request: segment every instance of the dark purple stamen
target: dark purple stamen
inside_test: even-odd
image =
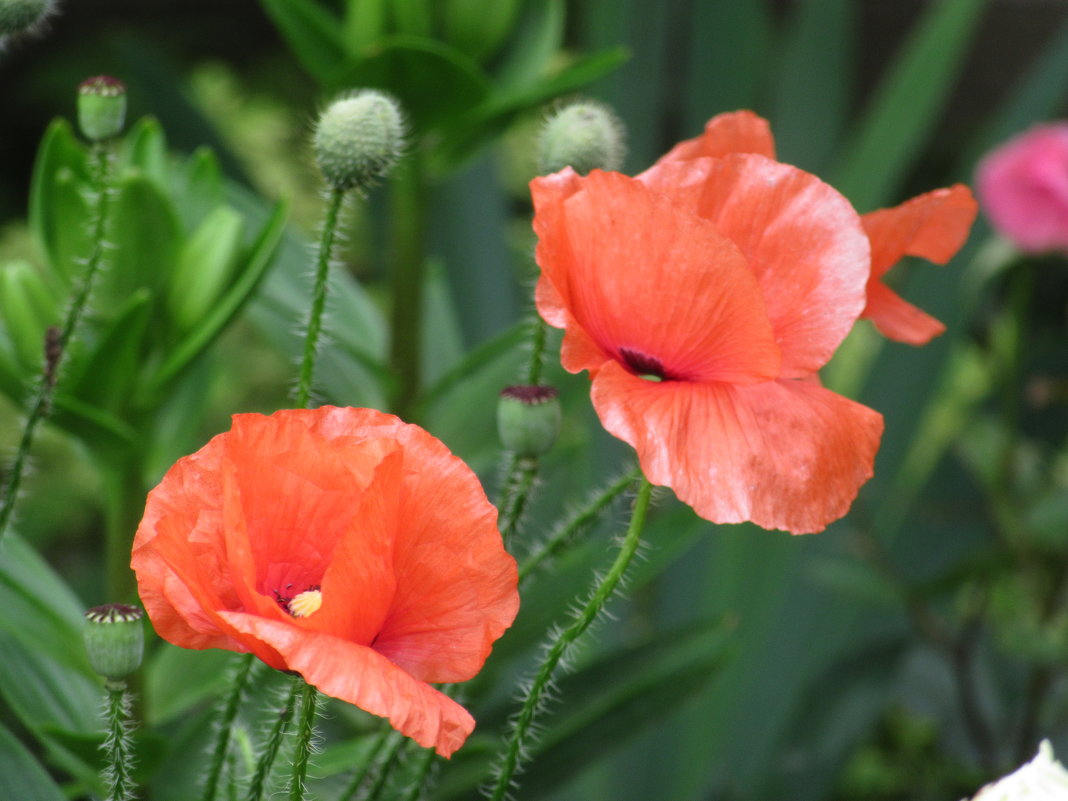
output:
[[[657,358],[629,348],[621,347],[619,352],[623,362],[631,371],[640,377],[651,378],[659,380],[672,380],[673,376],[666,371],[661,361]]]

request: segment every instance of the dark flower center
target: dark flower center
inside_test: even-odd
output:
[[[634,374],[643,379],[657,382],[669,380],[674,380],[674,376],[670,375],[658,358],[626,347],[620,347],[619,352],[623,362]]]

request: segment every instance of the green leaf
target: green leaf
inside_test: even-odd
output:
[[[181,224],[173,205],[163,189],[142,172],[131,172],[122,178],[115,187],[109,229],[109,237],[113,246],[106,253],[107,268],[103,273],[94,294],[94,307],[103,314],[114,314],[126,303],[130,295],[142,288],[149,288],[155,297],[161,297],[172,270],[182,238]]]
[[[442,400],[455,388],[461,385],[470,377],[498,358],[508,354],[519,347],[526,339],[529,326],[525,321],[521,321],[468,352],[461,361],[442,374],[425,390],[420,399],[420,408],[430,407]]]
[[[400,35],[382,38],[367,48],[362,59],[345,70],[340,77],[342,85],[379,88],[390,92],[400,100],[415,129],[423,132],[469,111],[485,98],[489,90],[489,83],[479,66],[458,50],[431,39]]]
[[[7,728],[0,724],[0,776],[3,776],[4,792],[10,798],[22,801],[66,801],[66,797],[59,787],[32,755],[14,736]]]
[[[152,377],[144,397],[149,398],[165,389],[168,384],[221,334],[252,295],[267,271],[284,229],[287,206],[283,203],[279,203],[251,246],[236,280],[220,298],[208,314],[170,352],[169,356]]]
[[[145,333],[153,310],[151,293],[145,289],[138,289],[127,301],[125,307],[118,312],[113,322],[102,333],[90,357],[71,365],[70,371],[64,378],[63,389],[86,404],[112,410],[124,409],[143,367]]]
[[[359,55],[370,43],[387,34],[387,17],[392,0],[346,0],[344,22],[345,42],[349,54]]]
[[[155,727],[164,724],[206,700],[214,700],[220,689],[227,685],[233,654],[220,650],[196,651],[177,647],[162,641],[145,665],[145,706],[150,716],[149,723]]]
[[[176,204],[185,230],[192,230],[213,210],[224,203],[224,197],[221,172],[218,160],[213,151],[206,147],[200,147],[192,154],[184,165],[180,175],[182,182],[176,189]]]
[[[0,618],[0,685],[0,694],[26,729],[36,733],[48,726],[79,733],[95,732],[98,725],[97,711],[101,688],[88,665],[81,634],[83,608],[69,589],[42,559],[15,532],[9,532],[0,555],[0,607],[6,611]]]
[[[139,120],[132,127],[123,141],[118,160],[119,173],[133,171],[150,179],[164,195],[170,188],[170,174],[166,140],[161,124],[155,118],[147,117]]]
[[[28,215],[30,230],[52,269],[68,282],[75,272],[78,258],[84,259],[88,255],[87,206],[80,189],[88,181],[89,173],[86,149],[76,139],[67,120],[57,119],[50,124],[42,140],[34,166],[30,192]]]
[[[920,155],[924,144],[939,120],[939,114],[958,74],[987,0],[946,0],[930,5],[897,57],[889,72],[881,81],[848,144],[830,183],[850,199],[861,212],[866,211],[892,200]]]
[[[230,279],[241,254],[244,222],[240,214],[228,206],[219,206],[206,217],[179,249],[166,298],[170,313],[179,331],[187,331],[196,325],[208,312]]]
[[[312,0],[261,0],[261,4],[305,70],[321,84],[331,84],[333,78],[349,59],[349,53],[355,51],[356,42],[351,49],[346,45],[339,20]],[[370,3],[377,5],[379,0],[366,0],[363,5]]]
[[[13,261],[0,267],[0,317],[23,368],[31,374],[40,370],[43,363],[43,346],[45,329],[59,322],[59,311],[57,301],[37,270],[27,262]]]
[[[433,36],[433,18],[430,2],[439,2],[439,0],[393,0],[390,4],[390,10],[395,30],[399,33],[425,37]]]
[[[526,9],[517,26],[510,45],[505,52],[504,61],[496,76],[495,85],[504,91],[530,85],[543,76],[547,66],[562,47],[566,18],[565,3],[561,0],[536,0],[526,4]]]
[[[452,45],[476,60],[482,61],[495,52],[512,30],[521,7],[520,0],[496,0],[492,3],[487,3],[482,0],[439,0],[444,19],[445,39]]]
[[[104,410],[66,394],[61,385],[53,398],[53,410],[51,421],[58,426],[69,432],[100,453],[125,454],[138,445],[138,434],[133,427]]]

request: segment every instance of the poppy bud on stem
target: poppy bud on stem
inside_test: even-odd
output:
[[[621,167],[625,152],[622,122],[607,105],[592,101],[582,101],[566,106],[550,116],[546,121],[539,140],[539,174],[545,175],[557,172],[569,166],[582,176],[594,169],[617,170]]]
[[[83,81],[78,88],[77,110],[79,127],[86,138],[93,142],[98,142],[116,137],[121,133],[124,125],[126,109],[126,87],[121,81],[109,76],[96,76]]]

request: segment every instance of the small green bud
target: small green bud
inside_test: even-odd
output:
[[[499,435],[505,448],[514,452],[521,457],[537,457],[551,449],[558,437],[561,425],[561,409],[556,388],[548,386],[510,386],[500,391],[497,413]]]
[[[554,173],[569,166],[582,176],[596,168],[604,170],[618,170],[622,165],[625,150],[622,124],[608,106],[594,101],[581,101],[564,107],[548,118],[541,133],[539,144],[539,174],[544,175]]]
[[[336,189],[343,190],[366,187],[387,174],[401,157],[404,143],[404,125],[402,112],[397,101],[385,93],[374,90],[362,90],[334,101],[320,116],[314,135],[314,144],[317,161],[326,181]]]
[[[0,35],[14,35],[31,29],[40,23],[50,15],[54,8],[54,0],[0,0]]]
[[[112,138],[120,134],[124,125],[126,109],[126,86],[120,81],[110,76],[96,76],[83,81],[78,88],[77,110],[79,126],[84,136],[91,141],[96,142]]]
[[[92,608],[85,613],[84,639],[90,663],[94,670],[110,682],[118,682],[137,669],[141,664],[144,639],[142,618],[144,612],[138,607],[121,604],[111,604]]]

